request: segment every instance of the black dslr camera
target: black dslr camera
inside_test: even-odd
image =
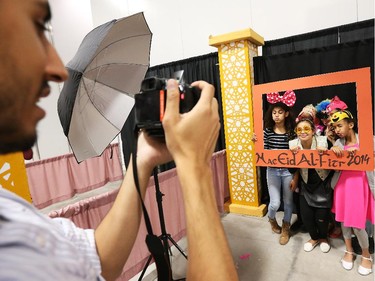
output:
[[[168,79],[152,77],[151,78],[147,78],[142,81],[140,93],[135,94],[135,118],[136,126],[140,129],[145,129],[151,136],[160,137],[164,137],[164,131],[162,125],[162,121],[165,111],[167,94],[166,85]],[[193,87],[188,84],[181,82],[183,80],[179,79],[180,105],[180,113],[186,113],[192,109],[199,99],[201,90],[197,87]]]

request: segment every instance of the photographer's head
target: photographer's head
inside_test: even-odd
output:
[[[45,33],[51,16],[48,0],[0,0],[0,59],[1,63],[0,74],[0,153],[5,153],[24,150],[31,147],[36,139],[36,125],[46,114],[37,104],[40,98],[48,96],[51,91],[47,81],[62,82],[67,79],[67,72],[56,51],[47,38]]]

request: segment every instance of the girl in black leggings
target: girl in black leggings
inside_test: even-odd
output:
[[[300,202],[300,210],[303,223],[310,235],[311,239],[304,244],[304,250],[308,252],[312,251],[319,244],[322,252],[326,253],[331,249],[328,240],[328,227],[330,212],[332,205],[332,190],[329,183],[331,176],[330,170],[310,168],[301,168],[294,175],[293,184],[290,185],[292,189],[296,187],[299,177],[300,179],[300,194],[299,198]],[[295,153],[302,149],[316,149],[321,153],[326,150],[328,146],[326,136],[316,136],[313,122],[309,119],[302,119],[297,121],[296,130],[298,138],[289,142],[290,149]]]

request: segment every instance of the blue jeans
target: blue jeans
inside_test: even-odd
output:
[[[268,218],[274,219],[277,212],[280,206],[281,202],[281,194],[282,192],[284,207],[284,216],[283,220],[288,223],[290,223],[292,215],[293,207],[293,193],[290,189],[290,184],[293,177],[289,170],[285,168],[275,168],[267,167],[267,171],[266,173],[268,189],[269,191],[270,201],[268,209]]]

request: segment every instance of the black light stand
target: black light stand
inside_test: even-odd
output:
[[[172,253],[169,244],[168,240],[169,241],[176,247],[183,256],[187,259],[187,256],[179,246],[173,239],[169,233],[167,233],[165,224],[163,208],[162,203],[162,198],[164,195],[160,190],[158,179],[157,167],[153,171],[155,186],[156,199],[158,207],[160,225],[161,229],[161,235],[157,238],[161,239],[166,256],[172,255]],[[138,280],[138,281],[142,280],[143,277],[152,259],[152,256],[150,255],[140,276]],[[168,263],[169,268],[171,271],[171,263],[169,257],[167,261]],[[173,281],[185,280],[185,278],[181,279],[175,280]],[[163,280],[158,280],[161,281],[165,281]]]

